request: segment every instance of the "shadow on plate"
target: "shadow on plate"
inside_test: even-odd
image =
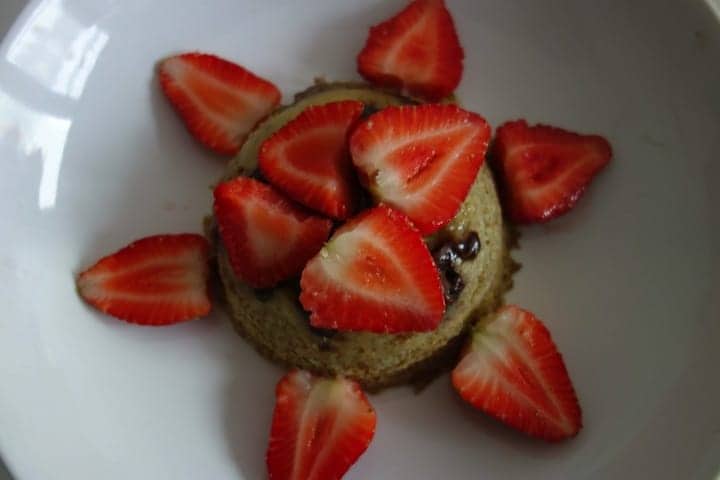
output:
[[[241,352],[231,358],[239,364],[229,366],[234,372],[223,394],[222,420],[227,448],[242,478],[253,479],[266,478],[265,452],[268,444],[274,402],[274,392],[276,383],[282,376],[282,370],[263,359],[248,344],[240,347]]]

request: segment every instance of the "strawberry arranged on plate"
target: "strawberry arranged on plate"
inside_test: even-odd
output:
[[[152,235],[138,240],[102,259],[78,275],[77,286],[80,296],[87,302],[103,312],[129,322],[144,325],[166,325],[207,315],[212,308],[208,293],[208,241],[198,234]]]
[[[498,311],[490,322],[476,327],[461,360],[452,372],[452,383],[462,398],[475,407],[527,434],[549,441],[556,441],[575,436],[582,426],[581,411],[564,363],[546,327],[531,313],[514,306],[505,306]]]
[[[332,379],[316,377],[306,371],[294,370],[283,377],[276,387],[276,402],[266,458],[269,480],[339,480],[366,450],[374,435],[377,415],[357,383],[346,379]]]
[[[442,0],[415,0],[393,17],[371,28],[366,44],[358,56],[358,72],[371,82],[380,86],[406,90],[412,95],[422,97],[430,101],[437,101],[452,93],[459,83],[462,75],[464,54],[451,16]]]
[[[497,132],[491,157],[501,182],[505,208],[511,220],[518,223],[546,222],[567,212],[572,209],[596,174],[608,164],[613,154],[610,145],[603,137],[595,135],[582,135],[546,125],[529,126],[523,119],[503,124]]]
[[[432,233],[450,222],[457,212],[468,193],[484,160],[490,136],[490,127],[482,117],[453,105],[428,104],[416,106],[388,107],[370,116],[356,128],[350,139],[350,148],[353,162],[359,171],[361,180],[376,198],[404,213],[411,219],[423,235]]]
[[[236,276],[256,288],[267,288],[299,273],[308,260],[319,251],[329,234],[332,225],[330,220],[313,215],[284,197],[271,187],[251,178],[239,177],[218,185],[214,192],[214,209],[221,238]]]
[[[293,199],[312,209],[337,219],[344,219],[354,213],[357,204],[358,186],[350,159],[347,143],[348,132],[362,114],[364,106],[360,101],[347,100],[309,107],[275,133],[261,145],[259,156],[259,166],[263,174],[273,185]]]
[[[405,215],[385,206],[380,206],[362,213],[339,228],[319,253],[308,262],[302,274],[300,300],[304,308],[310,312],[310,322],[313,327],[391,333],[413,331],[425,331],[435,329],[443,316],[445,304],[439,274],[423,239]]]
[[[202,53],[186,53],[165,59],[159,63],[159,80],[163,91],[182,118],[187,128],[196,139],[217,153],[228,155],[232,155],[238,152],[248,134],[258,122],[270,113],[280,102],[281,94],[275,85],[238,65],[216,56]]]

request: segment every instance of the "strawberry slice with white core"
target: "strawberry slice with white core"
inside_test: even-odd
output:
[[[78,276],[77,285],[80,296],[87,302],[103,312],[128,322],[144,325],[167,325],[207,315],[212,308],[208,293],[208,279],[209,275],[208,256],[209,247],[206,239],[198,234],[152,235],[135,241],[116,252],[103,258]]]
[[[308,262],[301,276],[301,303],[310,313],[310,322],[314,327],[353,331],[365,331],[391,333],[434,330],[441,321],[445,306],[440,278],[429,251],[422,238],[406,216],[385,206],[379,206],[360,214],[339,228],[318,254]]]
[[[518,223],[546,222],[571,210],[595,176],[610,162],[612,155],[611,145],[603,137],[595,135],[582,135],[558,128],[544,125],[529,126],[523,119],[506,123],[498,129],[491,157],[498,174],[505,209],[510,219]]]
[[[334,379],[317,377],[305,371],[295,370],[284,376],[276,387],[276,400],[266,461],[270,480],[339,480],[365,451],[373,438],[376,426],[376,413],[357,383],[343,378]]]
[[[452,384],[463,399],[478,409],[527,434],[549,441],[559,441],[576,435],[582,426],[581,411],[564,362],[546,327],[531,313],[514,306],[505,306],[498,311],[493,319],[476,327],[460,361],[452,373]]]
[[[362,114],[364,106],[361,102],[348,100],[309,107],[281,128],[262,144],[259,155],[259,166],[264,176],[277,188],[296,201],[312,209],[337,219],[345,219],[356,211],[359,189],[349,154],[347,139],[349,131]]]
[[[187,128],[196,139],[215,152],[226,155],[233,155],[238,152],[248,134],[260,120],[267,116],[281,101],[281,93],[271,82],[259,77],[241,66],[211,54],[197,53],[186,53],[165,59],[159,63],[159,77],[161,88],[184,121]]]
[[[452,93],[460,82],[463,69],[463,53],[451,15],[442,0],[415,0],[395,16],[371,28],[366,44],[358,56],[358,72],[371,82],[381,86],[405,90],[413,95],[419,96],[431,101],[436,101]]]
[[[482,117],[453,105],[429,105],[389,107],[370,116],[356,128],[350,139],[350,148],[353,162],[360,172],[360,179],[377,199],[407,214],[424,236],[432,233],[445,225],[454,217],[468,193],[483,163],[490,136],[490,127]]]
[[[214,209],[221,238],[234,271],[239,278],[255,288],[267,288],[300,273],[306,262],[318,252],[327,238],[332,226],[331,221],[314,215],[284,197],[271,187],[251,178],[238,177],[232,180],[219,184],[214,191]]]

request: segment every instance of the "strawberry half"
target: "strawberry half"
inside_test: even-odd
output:
[[[275,133],[261,145],[259,156],[259,166],[264,176],[276,187],[293,199],[310,208],[337,219],[345,219],[355,211],[359,192],[348,149],[347,140],[348,132],[362,114],[364,106],[361,102],[349,100],[309,107]]]
[[[318,252],[327,238],[332,226],[331,221],[311,214],[301,207],[288,200],[269,186],[247,177],[238,177],[232,180],[219,184],[214,191],[214,210],[221,238],[234,271],[238,277],[253,287],[258,288],[272,287],[281,281],[300,273],[306,262]]]
[[[159,79],[162,90],[180,115],[191,134],[200,142],[219,154],[232,155],[238,152],[248,134],[258,122],[270,113],[280,101],[282,95],[275,85],[238,65],[213,55],[200,53],[186,53],[164,59],[159,65]]]
[[[423,235],[430,234],[445,225],[454,217],[468,193],[484,160],[490,135],[490,127],[482,117],[453,105],[433,105],[390,107],[373,114],[357,127],[350,139],[350,148],[353,161],[360,173],[360,178],[375,197],[404,213],[412,220]]]
[[[358,56],[358,70],[361,75],[371,82],[381,86],[407,90],[410,94],[422,97],[431,101],[436,101],[452,93],[458,85],[462,76],[464,54],[451,16],[442,0],[415,0],[393,17],[371,28],[366,44]]]
[[[462,358],[452,373],[452,383],[462,398],[475,407],[527,434],[550,441],[556,441],[575,436],[582,426],[581,411],[564,363],[546,327],[531,313],[514,306],[505,306],[498,311],[490,323],[479,325],[475,330]]]
[[[276,387],[276,401],[266,459],[270,480],[339,480],[365,451],[373,438],[376,426],[376,414],[357,383],[343,378],[333,379],[316,377],[305,371],[293,370],[283,377]]]
[[[386,333],[434,330],[443,316],[445,304],[439,275],[426,244],[406,216],[383,205],[365,211],[339,228],[319,253],[308,262],[302,274],[300,300],[304,308],[311,312],[310,322],[313,327],[353,331],[366,331]]]
[[[603,137],[595,135],[582,135],[546,125],[529,126],[523,119],[503,124],[497,131],[491,157],[500,179],[505,208],[510,219],[518,223],[546,222],[567,212],[573,208],[595,175],[608,164],[612,156],[611,146]]]
[[[151,236],[137,240],[116,252],[103,258],[78,276],[77,285],[80,296],[87,302],[103,312],[129,322],[144,325],[167,325],[207,315],[212,308],[208,293],[208,279],[209,275],[208,256],[209,247],[206,238],[196,234],[176,234]]]

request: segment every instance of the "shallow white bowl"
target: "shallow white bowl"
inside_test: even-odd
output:
[[[370,26],[399,9],[403,2],[310,0],[302,2],[131,0],[36,0],[24,10],[0,48],[0,264],[0,452],[18,479],[263,479],[264,461],[275,384],[282,372],[262,359],[232,331],[219,312],[209,319],[158,329],[140,328],[102,316],[78,301],[72,277],[95,259],[139,237],[162,232],[198,231],[212,199],[208,187],[223,170],[223,160],[204,151],[190,138],[158,90],[153,74],[154,63],[163,56],[186,50],[207,50],[237,61],[277,83],[288,99],[322,73],[330,79],[356,79],[355,59]],[[376,438],[347,479],[530,478],[611,478],[714,479],[720,470],[720,153],[720,25],[710,6],[700,1],[449,1],[467,56],[459,95],[467,107],[483,113],[494,126],[517,117],[605,135],[614,146],[615,159],[572,213],[545,226],[525,228],[518,257],[524,266],[508,299],[536,312],[548,324],[565,358],[583,406],[585,428],[574,441],[550,446],[527,439],[466,408],[452,392],[446,376],[418,396],[402,387],[371,397],[380,417]]]

